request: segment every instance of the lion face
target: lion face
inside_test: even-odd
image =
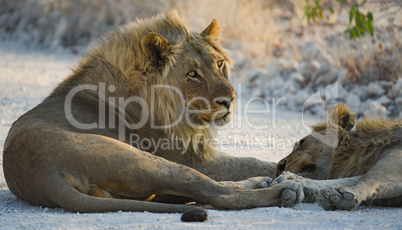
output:
[[[296,142],[292,151],[289,155],[280,161],[277,166],[276,175],[278,176],[285,171],[289,171],[295,173],[304,177],[316,179],[326,179],[328,170],[328,162],[331,162],[333,148],[318,140],[313,135],[309,135]]]
[[[166,95],[166,97],[161,99],[166,101],[170,98],[175,98],[170,103],[176,105],[168,105],[176,110],[170,111],[171,117],[176,117],[172,120],[177,120],[178,114],[185,112],[183,119],[188,123],[198,126],[208,124],[222,126],[228,123],[231,119],[236,101],[236,95],[234,90],[228,79],[229,71],[231,67],[231,60],[226,50],[221,47],[219,37],[221,29],[219,24],[214,20],[201,34],[195,33],[190,33],[187,38],[179,42],[174,43],[160,34],[154,33],[150,33],[143,38],[141,44],[143,53],[149,58],[150,62],[154,67],[155,72],[163,72],[156,83],[166,85],[165,89],[161,90],[157,95]],[[169,114],[169,112],[165,112],[162,114]]]
[[[332,163],[332,158],[335,146],[337,149],[342,143],[342,141],[351,130],[355,124],[356,114],[349,112],[349,108],[345,105],[339,103],[334,109],[329,116],[328,120],[326,122],[317,124],[312,127],[313,131],[312,134],[306,136],[296,143],[291,153],[277,164],[276,175],[278,176],[285,171],[289,171],[300,175],[304,177],[315,179],[327,179],[330,167]],[[326,141],[325,142],[316,138],[318,136],[325,137]],[[328,143],[333,143],[330,145],[326,144]]]
[[[230,121],[236,100],[236,95],[234,90],[228,79],[228,64],[223,55],[216,50],[205,40],[199,39],[182,45],[182,53],[177,60],[179,68],[174,68],[167,77],[171,79],[171,85],[180,89],[183,95],[189,117],[191,121],[197,124],[209,123],[213,123],[219,126],[225,124]]]

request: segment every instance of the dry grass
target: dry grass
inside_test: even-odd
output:
[[[343,9],[337,9],[337,26],[332,25],[325,21],[314,25],[307,25],[303,17],[304,0],[206,0],[200,1],[194,0],[69,0],[0,0],[0,36],[16,39],[21,39],[27,42],[46,46],[55,46],[74,47],[78,45],[85,46],[102,33],[114,26],[122,24],[140,17],[149,16],[176,7],[184,17],[192,30],[201,32],[214,17],[220,22],[223,28],[223,42],[232,50],[243,53],[249,58],[253,58],[257,64],[263,65],[274,58],[285,57],[298,60],[297,44],[301,42],[314,41],[325,50],[329,57],[332,65],[347,68],[351,75],[357,83],[374,80],[389,79],[393,82],[401,77],[402,47],[400,37],[402,29],[398,27],[390,28],[376,25],[376,38],[367,37],[359,41],[351,41],[342,33],[347,25],[347,15]],[[380,9],[378,15],[381,20],[390,20]],[[368,1],[368,7],[381,9],[370,2],[376,1]]]
[[[23,0],[0,0],[0,20],[1,24],[0,31],[4,32],[10,36],[16,38],[23,39],[47,46],[51,45],[55,46],[60,45],[67,47],[86,44],[113,26],[122,24],[140,17],[149,16],[176,7],[194,31],[200,31],[206,27],[214,17],[222,24],[224,41],[228,45],[230,45],[251,57],[258,58],[271,56],[276,41],[278,29],[275,22],[273,12],[282,9],[292,12],[296,1],[286,0],[280,2],[272,0],[222,0],[218,1],[210,0],[201,1],[191,0],[173,0],[169,1],[157,0],[120,0],[116,1],[110,0],[39,0],[35,1]]]

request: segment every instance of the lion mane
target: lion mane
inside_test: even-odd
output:
[[[171,85],[171,80],[167,76],[176,63],[176,57],[182,54],[181,46],[183,42],[200,38],[202,34],[190,32],[186,26],[184,21],[178,14],[176,9],[163,14],[144,19],[139,19],[124,26],[116,28],[98,39],[90,48],[89,52],[85,55],[74,72],[73,76],[68,79],[55,89],[54,94],[67,93],[72,87],[67,87],[70,83],[73,87],[77,77],[86,74],[86,69],[92,66],[103,66],[107,70],[95,78],[101,76],[100,82],[111,82],[117,85],[118,94],[130,96],[133,91],[140,92],[139,97],[145,100],[149,108],[153,108],[153,114],[155,123],[164,128],[164,133],[174,140],[178,140],[182,147],[187,144],[191,153],[189,157],[196,162],[204,162],[211,159],[213,154],[213,148],[211,140],[216,136],[216,130],[212,125],[207,128],[191,125],[186,122],[174,123],[180,119],[183,104],[175,91],[165,87],[155,88],[153,93],[151,89],[151,85]],[[148,54],[144,54],[140,43],[136,42],[145,38],[151,33],[161,34],[167,41],[169,45],[160,55],[164,62],[157,62],[161,71],[163,77],[155,76],[153,61]],[[210,45],[224,56],[228,69],[232,69],[232,61],[230,57],[230,52],[219,43],[219,38],[206,35],[205,38]],[[127,80],[136,88],[128,88],[124,86]],[[114,70],[110,70],[109,65],[119,70],[118,79]],[[152,93],[158,97],[153,104],[151,103]],[[86,83],[81,80],[81,84]]]

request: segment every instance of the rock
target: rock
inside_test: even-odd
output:
[[[291,79],[289,79],[289,80],[285,82],[284,87],[285,92],[288,93],[294,94],[295,93],[300,89],[300,84],[295,81]]]
[[[302,43],[304,44],[299,45],[298,49],[299,53],[301,56],[303,60],[313,60],[316,55],[317,55],[318,51],[318,47],[315,43],[310,41],[311,42]]]
[[[393,102],[385,95],[384,95],[380,97],[377,101],[381,103],[382,105],[387,106],[391,104]]]
[[[276,89],[283,89],[285,83],[282,76],[276,70],[272,70],[267,73],[260,76],[260,78],[263,89],[267,89],[271,90]]]
[[[395,103],[400,111],[401,109],[402,111],[402,96],[400,96],[395,99]]]
[[[240,82],[250,82],[258,78],[262,75],[266,74],[267,71],[264,69],[259,68],[255,67],[253,68],[252,68],[245,70],[243,74],[238,80]]]
[[[265,68],[269,71],[274,70],[281,73],[281,72],[288,71],[293,71],[294,69],[294,63],[290,60],[283,58],[282,58],[270,62],[265,65]]]
[[[353,88],[350,92],[356,94],[358,96],[359,96],[360,99],[364,101],[365,98],[367,98],[367,96],[364,89],[364,86],[357,86]]]
[[[400,96],[402,96],[402,78],[399,78],[395,84],[392,88],[392,92],[393,91],[395,95]]]
[[[342,99],[345,100],[345,99],[348,95],[350,92],[345,89],[341,83],[340,85],[338,81],[339,88],[338,89],[338,98],[342,100]]]
[[[284,87],[284,83],[285,83],[283,79],[280,75],[276,75],[275,77],[270,80],[272,81],[269,81],[269,85],[271,89],[275,89],[275,88],[277,89],[282,88]]]
[[[260,78],[264,81],[269,81],[279,76],[280,78],[280,73],[278,71],[274,70],[269,70],[268,73],[267,73],[260,75]]]
[[[327,101],[332,99],[336,99],[340,97],[339,94],[339,93],[342,89],[342,85],[339,85],[336,81],[335,83],[328,85],[325,87],[325,91],[322,91],[321,89],[321,94],[323,98],[325,95],[325,100]],[[323,94],[324,93],[326,94]]]
[[[338,75],[338,81],[341,83],[343,83],[346,79],[347,70],[344,68],[337,68],[336,71]]]
[[[338,77],[338,76],[337,72],[334,71],[329,64],[325,63],[321,63],[320,66],[315,73],[312,74],[313,80],[315,83],[317,85],[321,83],[326,84],[334,82]]]
[[[372,97],[377,97],[383,95],[385,91],[378,83],[374,82],[371,82],[365,89],[365,93],[366,91],[367,96]]]
[[[315,73],[320,67],[320,63],[316,60],[311,60],[313,61],[303,61],[299,63],[297,68],[297,72],[301,73],[305,78],[310,78],[314,72]]]
[[[314,75],[318,75],[323,74],[330,71],[331,70],[331,66],[329,64],[325,63],[320,63],[320,66],[314,74]]]
[[[361,102],[359,97],[355,94],[354,93],[350,93],[346,96],[345,101],[346,105],[353,111],[357,112],[360,111]]]
[[[235,66],[240,69],[242,69],[247,59],[245,55],[241,52],[237,51],[232,53],[232,58],[234,65]]]
[[[297,105],[304,105],[304,104],[310,96],[310,95],[306,90],[302,90],[298,92],[297,92],[294,97],[294,101],[295,101]]]
[[[372,101],[369,106],[370,108],[364,111],[364,116],[370,118],[385,118],[386,116],[386,109],[380,102],[376,101]]]
[[[292,72],[289,76],[290,80],[291,80],[300,84],[304,83],[304,78],[302,74],[298,72]]]
[[[182,214],[181,219],[184,222],[203,222],[208,220],[209,214],[207,211],[201,208],[195,207],[197,208],[191,209],[186,211]]]

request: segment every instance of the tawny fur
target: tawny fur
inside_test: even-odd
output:
[[[293,172],[305,177],[315,179],[334,179],[360,176],[363,178],[355,183],[346,182],[351,189],[329,188],[321,194],[321,200],[325,209],[352,209],[362,202],[376,200],[377,204],[398,206],[402,204],[402,190],[394,187],[400,187],[402,182],[401,176],[402,160],[402,121],[385,119],[364,119],[356,125],[356,130],[352,130],[355,122],[356,114],[349,112],[348,106],[340,104],[334,110],[327,121],[313,126],[313,133],[301,139],[295,146],[294,150],[288,156],[281,160],[278,164],[277,174],[283,171]],[[349,193],[355,196],[356,204],[345,202],[349,204],[335,204],[329,205],[332,201],[325,200],[325,196],[338,196],[341,190],[345,193]],[[331,146],[315,139],[318,134],[330,140]],[[340,182],[324,183],[326,186],[343,185],[344,180]],[[321,188],[317,182],[316,189]]]
[[[237,97],[227,77],[232,64],[228,51],[219,44],[220,26],[215,20],[201,33],[190,32],[176,12],[172,11],[152,18],[145,19],[117,28],[98,39],[74,69],[72,75],[64,81],[40,104],[19,118],[13,125],[5,142],[3,160],[4,175],[9,188],[17,197],[35,205],[51,207],[60,207],[79,212],[104,212],[121,210],[132,211],[167,212],[184,212],[192,207],[182,205],[166,204],[157,202],[182,203],[196,200],[218,208],[239,209],[266,206],[288,206],[301,199],[299,183],[290,181],[266,189],[255,189],[256,184],[265,178],[274,176],[276,164],[247,157],[236,158],[213,149],[210,143],[215,134],[215,129],[210,124],[214,122],[221,127],[229,122]],[[136,135],[142,140],[168,140],[171,145],[178,138],[179,144],[170,149],[153,144],[147,147],[136,144],[130,145],[131,135]],[[211,105],[197,101],[190,105],[192,110],[199,112],[189,116],[193,126],[184,118],[170,128],[166,126],[175,122],[184,110],[182,101],[188,103],[199,97],[204,98]],[[189,77],[188,73],[194,70],[200,74],[197,79]],[[76,127],[75,123],[96,125],[88,128]],[[124,104],[127,98],[142,99],[134,103]],[[152,87],[161,85],[170,87],[156,88],[152,95]],[[142,126],[136,126],[144,117],[147,118]],[[75,87],[88,87],[77,92]],[[188,142],[189,148],[182,149]],[[182,96],[171,89],[177,89]],[[160,129],[153,126],[164,126]],[[71,104],[67,103],[70,96]]]

